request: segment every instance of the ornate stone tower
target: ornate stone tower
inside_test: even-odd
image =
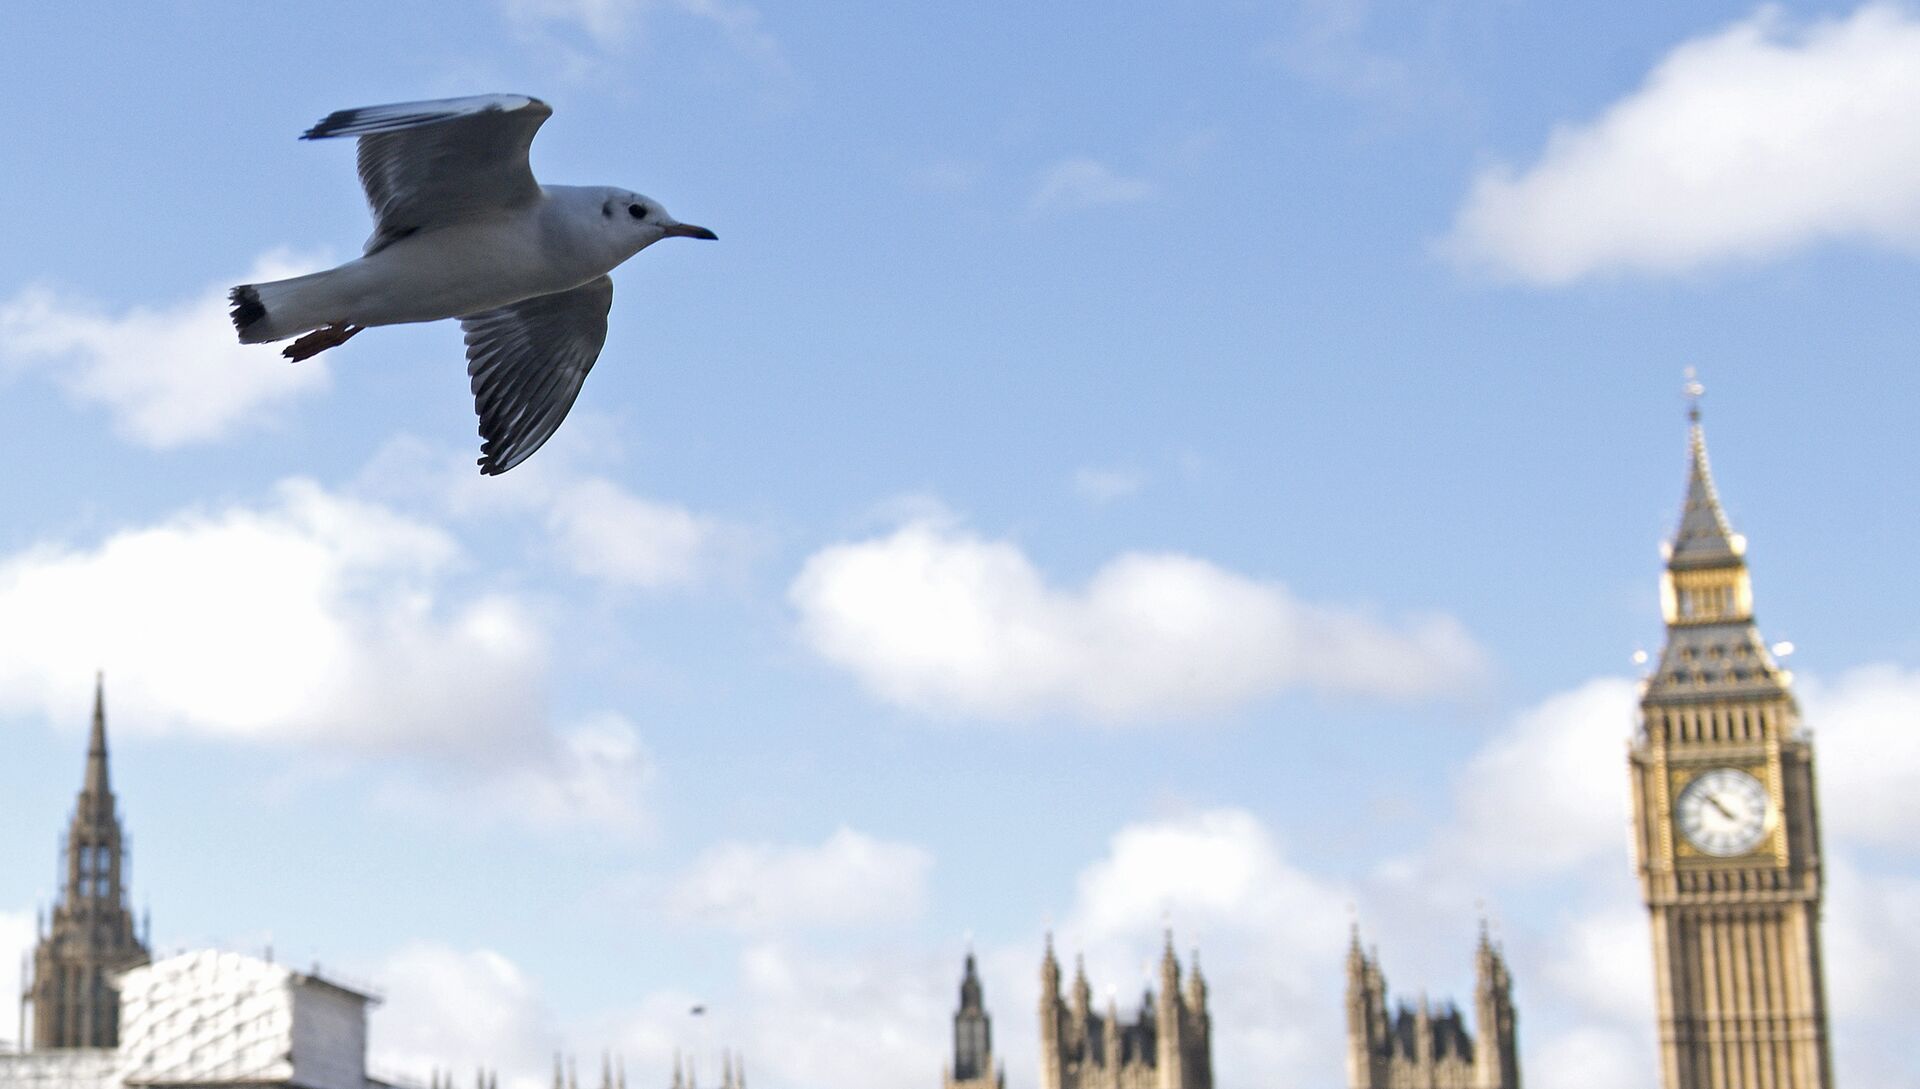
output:
[[[1159,965],[1159,991],[1147,990],[1135,1021],[1123,1023],[1111,999],[1103,1015],[1090,1009],[1090,989],[1082,966],[1077,966],[1071,997],[1063,1002],[1060,993],[1060,972],[1049,935],[1043,960],[1039,1014],[1041,1034],[1041,1089],[1212,1089],[1210,1035],[1207,989],[1195,955],[1192,972],[1184,993],[1169,931]]]
[[[1351,941],[1347,969],[1348,1067],[1350,1089],[1520,1089],[1516,1029],[1510,977],[1503,956],[1482,925],[1476,952],[1475,1014],[1480,1040],[1469,1036],[1462,1013],[1450,1004],[1433,1010],[1423,995],[1414,1007],[1401,1004],[1393,1016],[1388,1013],[1386,984],[1376,955],[1363,950],[1356,925]]]
[[[98,680],[83,786],[76,803],[63,854],[63,882],[49,927],[43,929],[33,955],[31,979],[22,998],[32,1017],[33,1048],[114,1048],[118,1042],[118,994],[112,979],[117,972],[149,962],[148,948],[137,937],[125,893],[126,864],[122,833],[109,780],[103,688]]]
[[[1831,1079],[1819,928],[1822,884],[1812,750],[1801,726],[1788,672],[1778,666],[1756,629],[1743,538],[1732,532],[1713,486],[1698,408],[1699,385],[1689,380],[1690,463],[1684,511],[1668,552],[1661,593],[1668,638],[1656,670],[1644,685],[1640,724],[1629,754],[1638,870],[1651,921],[1661,1073],[1665,1089],[1830,1089]]]
[[[1005,1089],[1004,1070],[997,1070],[994,1063],[991,1038],[991,1020],[984,1007],[982,987],[978,978],[974,955],[970,952],[966,955],[960,991],[960,1003],[954,1018],[954,1057],[943,1078],[943,1089]]]

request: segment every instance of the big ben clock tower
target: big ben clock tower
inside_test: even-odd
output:
[[[1661,597],[1668,636],[1657,669],[1646,682],[1630,758],[1638,870],[1652,928],[1661,1075],[1665,1089],[1828,1089],[1832,1086],[1819,929],[1822,884],[1812,748],[1802,728],[1789,674],[1776,663],[1755,627],[1744,539],[1732,531],[1714,491],[1698,409],[1700,387],[1689,378],[1690,470],[1681,522],[1668,550]]]

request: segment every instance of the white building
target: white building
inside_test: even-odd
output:
[[[118,978],[120,1042],[118,1048],[66,1048],[0,1056],[0,1089],[301,1089],[385,1089],[366,1073],[367,1008],[376,997],[339,983],[253,957],[228,952],[200,951],[182,954],[125,972]]]

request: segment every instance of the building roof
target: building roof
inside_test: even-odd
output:
[[[1669,547],[1669,566],[1675,569],[1724,565],[1739,562],[1745,547],[1744,539],[1733,531],[1721,505],[1713,482],[1703,430],[1697,407],[1690,411],[1689,472],[1681,519]]]

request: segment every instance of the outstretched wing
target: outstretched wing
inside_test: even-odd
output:
[[[358,136],[358,172],[377,226],[364,251],[369,255],[408,235],[489,212],[531,203],[541,195],[527,159],[531,140],[552,109],[539,99],[515,95],[487,95],[337,110],[302,134],[302,140]]]
[[[557,430],[577,396],[604,343],[612,297],[612,280],[604,275],[575,289],[532,298],[460,319],[467,347],[468,366],[483,445],[479,464],[483,475],[504,473],[531,455]]]

